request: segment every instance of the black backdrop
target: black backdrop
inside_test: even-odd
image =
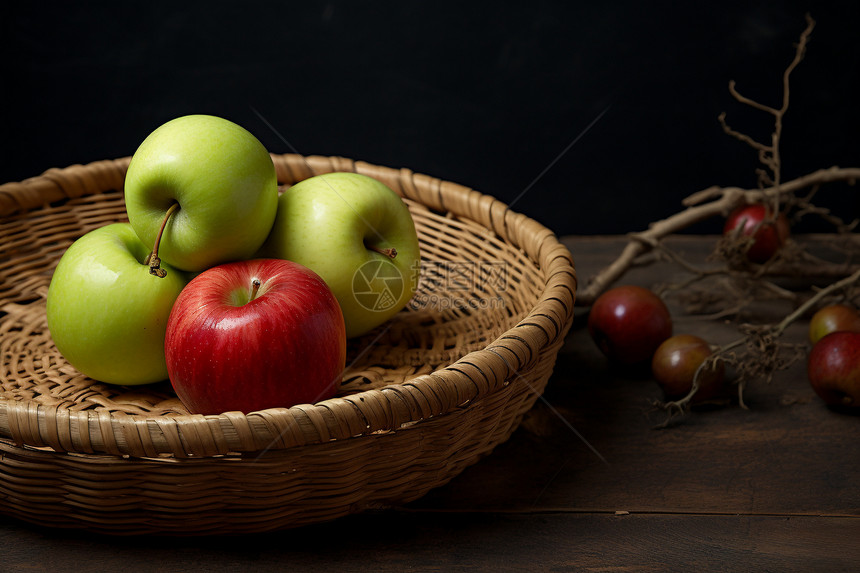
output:
[[[718,2],[554,1],[515,2],[331,2],[3,3],[0,30],[2,65],[0,123],[4,134],[0,181],[21,180],[52,167],[129,155],[152,129],[179,114],[208,113],[230,118],[256,134],[271,151],[345,156],[394,167],[406,167],[493,194],[561,234],[621,233],[643,229],[649,222],[677,211],[682,197],[713,184],[755,186],[756,152],[722,133],[716,117],[724,110],[733,126],[765,141],[771,132],[771,118],[735,103],[728,94],[727,82],[734,77],[743,93],[772,105],[780,105],[782,76],[809,11],[817,21],[806,59],[795,72],[782,146],[784,180],[830,165],[860,166],[860,9],[855,1]],[[836,186],[826,189],[821,201],[849,217],[858,212],[857,189]],[[692,230],[710,232],[719,226],[711,221]]]

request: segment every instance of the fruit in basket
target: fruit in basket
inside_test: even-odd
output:
[[[588,318],[588,330],[600,350],[613,362],[628,365],[638,365],[650,362],[656,349],[661,343],[672,335],[672,322],[670,312],[662,299],[648,289],[634,285],[623,285],[608,290],[596,299],[590,310]]]
[[[669,337],[657,348],[652,359],[652,373],[668,399],[684,398],[691,391],[694,378],[697,371],[704,362],[713,352],[709,344],[701,337],[689,334],[680,334]],[[698,388],[692,399],[694,402],[707,400],[713,398],[720,393],[724,381],[725,367],[724,362],[718,361],[711,366],[706,366],[701,369],[698,380]]]
[[[420,259],[418,238],[412,217],[404,201],[392,190],[376,179],[361,174],[337,172],[316,176],[300,182],[285,191],[280,197],[277,216],[271,234],[261,252],[262,256],[296,261],[318,273],[331,288],[342,308],[348,337],[358,336],[383,323],[407,305],[417,288]]]
[[[160,259],[177,268],[197,272],[223,262],[250,258],[265,240],[272,226],[277,208],[277,179],[272,159],[262,144],[247,130],[225,119],[206,115],[191,115],[177,118],[160,126],[145,139],[132,157],[125,180],[125,199],[129,220],[141,240],[155,251]]]
[[[73,243],[62,256],[52,277],[47,296],[47,320],[50,333],[57,348],[69,363],[82,373],[98,381],[124,385],[147,384],[167,379],[164,349],[165,332],[169,315],[175,300],[186,283],[186,274],[169,267],[165,279],[152,276],[146,263],[149,250],[139,239],[129,223],[115,223],[91,231]]]
[[[764,204],[749,204],[737,208],[729,215],[724,226],[724,235],[737,232],[743,235],[752,236],[753,240],[746,254],[747,258],[752,262],[761,264],[771,259],[785,244],[790,234],[788,221],[782,212],[774,216]]]
[[[339,385],[345,364],[346,340],[343,317],[337,301],[324,281],[309,269],[291,261],[258,259],[228,263],[211,268],[194,277],[180,295],[170,315],[165,342],[167,367],[171,382],[179,398],[192,413],[217,414],[227,411],[249,412],[275,407],[288,407],[302,403],[312,403],[332,397]]]
[[[827,334],[838,331],[843,331],[860,332],[860,313],[853,307],[843,304],[832,304],[821,308],[817,311],[810,320],[809,331],[809,339],[812,344],[816,343]]]
[[[852,408],[860,408],[860,332],[838,331],[826,335],[814,345],[808,357],[807,368],[808,378],[814,390],[828,405]]]

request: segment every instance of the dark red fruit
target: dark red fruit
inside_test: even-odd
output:
[[[809,380],[816,393],[829,405],[860,409],[860,332],[837,331],[826,335],[813,346],[808,358],[807,371]]]
[[[712,352],[710,345],[700,337],[688,334],[680,334],[668,338],[656,349],[652,361],[652,373],[668,399],[676,399],[684,397],[690,392],[696,371]],[[724,380],[725,368],[723,362],[717,361],[713,366],[703,368],[699,375],[697,391],[692,401],[701,401],[713,398],[721,392]]]
[[[843,331],[860,332],[860,314],[855,308],[841,304],[834,304],[822,308],[817,311],[810,320],[809,333],[809,341],[814,344],[831,332]]]
[[[625,285],[608,290],[597,299],[591,308],[588,319],[588,329],[597,346],[611,361],[627,365],[637,365],[650,361],[657,347],[672,334],[672,320],[668,309],[664,302],[650,290],[639,286]]]
[[[789,224],[783,212],[774,216],[764,204],[752,204],[739,207],[730,214],[724,226],[724,234],[730,234],[740,227],[743,235],[753,236],[753,243],[747,252],[747,258],[752,262],[760,264],[770,260],[779,249],[783,247],[789,236]]]

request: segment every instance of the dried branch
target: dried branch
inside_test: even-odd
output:
[[[816,22],[807,13],[806,18],[807,24],[796,45],[794,57],[783,73],[783,97],[781,106],[777,108],[765,105],[744,96],[738,92],[734,81],[729,82],[729,91],[738,102],[773,115],[775,124],[769,145],[758,142],[748,136],[729,127],[725,120],[725,112],[718,117],[726,133],[746,143],[758,151],[760,160],[770,173],[760,170],[758,190],[745,190],[734,187],[712,187],[693,194],[682,202],[686,209],[661,221],[651,224],[647,231],[630,234],[631,239],[617,260],[594,276],[577,297],[577,304],[588,306],[611,284],[623,275],[640,255],[654,248],[662,238],[702,221],[718,215],[726,216],[733,209],[745,203],[766,202],[773,206],[772,212],[776,213],[780,204],[785,201],[796,202],[794,195],[799,190],[835,181],[846,181],[852,184],[860,175],[860,169],[841,169],[837,167],[818,171],[782,184],[779,145],[782,133],[782,120],[789,107],[790,75],[804,57],[809,38]],[[807,212],[828,216],[824,211],[814,209],[810,203],[802,204]]]
[[[689,411],[693,397],[698,390],[701,373],[712,367],[719,360],[738,367],[737,381],[739,404],[744,407],[743,393],[746,384],[754,380],[764,380],[769,383],[776,372],[787,368],[805,355],[803,344],[788,344],[779,342],[779,339],[790,325],[822,304],[824,300],[858,285],[860,281],[860,268],[850,275],[821,289],[775,325],[745,325],[742,329],[744,335],[727,344],[717,347],[714,351],[699,367],[695,373],[691,389],[686,396],[678,400],[655,404],[669,413],[665,422],[657,427],[667,427],[674,418]],[[737,353],[736,349],[744,347],[744,351]],[[789,351],[787,357],[782,351]]]
[[[790,76],[792,72],[803,59],[810,36],[815,25],[814,21],[808,13],[806,17],[807,25],[796,45],[794,58],[783,73],[783,99],[781,107],[775,108],[761,103],[741,95],[738,91],[734,80],[729,81],[729,92],[738,102],[774,116],[774,130],[771,135],[771,141],[769,145],[758,142],[749,136],[733,129],[727,124],[725,112],[721,113],[718,119],[725,133],[747,144],[758,152],[759,161],[770,171],[769,175],[765,170],[758,170],[759,178],[759,188],[779,185],[781,181],[781,159],[779,147],[783,126],[783,118],[789,107],[790,83]]]
[[[651,224],[647,230],[630,234],[630,240],[616,260],[593,276],[585,287],[577,295],[577,304],[581,306],[590,306],[602,292],[622,276],[631,266],[638,257],[651,250],[662,238],[678,232],[694,224],[716,216],[725,216],[733,209],[742,204],[760,202],[775,198],[780,199],[814,185],[836,182],[847,182],[853,184],[860,176],[860,168],[840,168],[835,166],[827,169],[822,169],[779,185],[763,189],[747,190],[736,187],[728,187],[724,188],[712,187],[690,196],[683,202],[685,209],[665,219]]]
[[[803,59],[815,22],[807,13],[806,25],[795,48],[794,57],[782,75],[782,101],[779,107],[770,106],[741,95],[733,79],[729,84],[729,93],[737,102],[774,116],[774,127],[769,143],[763,143],[729,126],[724,112],[717,118],[725,133],[756,150],[762,167],[757,170],[757,190],[713,186],[692,194],[682,201],[683,210],[665,219],[650,224],[647,230],[629,235],[630,239],[617,259],[594,276],[577,296],[577,304],[587,306],[648,252],[655,251],[657,257],[678,265],[693,275],[681,283],[664,287],[683,289],[682,296],[695,296],[693,302],[703,310],[717,301],[723,305],[714,316],[738,315],[754,300],[779,298],[790,301],[795,309],[776,324],[740,324],[740,337],[717,348],[696,370],[689,393],[681,399],[654,404],[669,414],[660,427],[667,427],[673,419],[688,412],[699,388],[702,373],[722,362],[734,367],[739,405],[745,408],[744,391],[750,382],[772,381],[775,374],[806,356],[807,345],[780,341],[787,327],[819,305],[838,295],[847,298],[860,297],[860,268],[849,255],[843,263],[832,263],[813,256],[791,241],[780,249],[775,257],[760,265],[750,262],[746,255],[753,238],[741,232],[725,234],[718,242],[710,259],[722,260],[721,268],[699,269],[666,247],[661,240],[693,224],[718,215],[726,216],[734,209],[744,204],[763,203],[770,205],[774,218],[781,212],[793,211],[796,220],[808,215],[817,216],[832,224],[844,242],[845,254],[856,254],[858,244],[852,232],[860,220],[846,222],[829,211],[814,204],[813,199],[822,185],[839,181],[853,185],[860,175],[860,168],[833,167],[816,171],[783,183],[780,149],[784,117],[789,107],[790,75]],[[767,279],[772,276],[841,278],[811,296],[786,289]],[[719,275],[720,292],[694,292],[697,281]],[[841,241],[835,239],[830,246],[838,250]],[[811,189],[804,197],[799,194],[805,189]]]
[[[832,213],[829,209],[815,205],[813,202],[814,198],[820,189],[820,185],[814,185],[806,195],[802,197],[796,196],[790,197],[785,209],[792,211],[792,220],[796,222],[809,215],[817,216],[833,227],[836,233],[845,234],[853,232],[860,220],[856,218],[853,221],[847,222]]]

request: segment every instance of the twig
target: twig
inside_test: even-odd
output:
[[[776,213],[781,202],[785,200],[796,202],[795,193],[802,189],[836,181],[846,181],[852,184],[860,175],[860,168],[842,169],[838,167],[817,171],[785,183],[782,182],[779,146],[782,133],[782,120],[789,107],[790,75],[804,57],[809,39],[815,24],[811,16],[806,14],[806,25],[795,48],[794,57],[783,73],[783,96],[780,108],[762,104],[739,93],[733,80],[729,84],[729,91],[738,102],[773,115],[775,124],[769,145],[761,143],[729,127],[725,120],[725,112],[718,117],[726,133],[746,143],[758,151],[760,161],[771,173],[759,172],[759,185],[757,190],[746,190],[735,187],[710,187],[687,197],[682,203],[686,208],[682,211],[653,224],[645,231],[631,235],[631,239],[616,261],[596,274],[578,295],[576,304],[588,306],[610,285],[623,275],[640,255],[654,248],[663,237],[681,230],[693,224],[718,215],[726,216],[731,210],[745,203],[769,203],[774,207],[771,212]],[[803,204],[809,212],[815,211],[807,202]],[[848,227],[843,222],[839,228]],[[816,212],[826,217],[823,211]]]
[[[857,284],[860,280],[860,268],[850,275],[821,289],[775,325],[756,328],[749,327],[750,333],[718,347],[714,351],[697,369],[694,375],[692,387],[688,394],[681,399],[658,405],[663,409],[669,412],[669,418],[659,427],[666,427],[672,418],[687,411],[699,386],[699,379],[703,370],[712,367],[717,360],[725,360],[725,356],[736,349],[743,346],[749,346],[757,340],[768,339],[773,344],[780,337],[791,324],[812,310],[825,298]],[[740,407],[745,407],[743,399],[743,391],[748,380],[744,377],[738,379],[738,394]],[[743,361],[745,357],[737,359]]]
[[[853,182],[860,178],[860,168],[842,168],[834,166],[830,168],[818,170],[788,182],[763,189],[743,189],[736,187],[728,187],[722,188],[712,187],[690,196],[683,202],[685,209],[665,219],[651,224],[647,230],[632,235],[630,240],[616,260],[592,277],[586,287],[577,294],[577,305],[590,306],[602,292],[622,276],[639,256],[653,249],[654,245],[661,239],[697,223],[719,215],[725,216],[733,209],[742,204],[760,202],[793,194],[810,186],[836,182]]]
[[[860,281],[860,268],[850,275],[821,289],[814,295],[788,315],[773,328],[773,333],[777,336],[781,336],[784,331],[788,326],[813,308],[823,299],[827,296],[840,291]]]
[[[815,25],[815,21],[806,13],[806,28],[801,34],[795,50],[794,58],[784,71],[783,76],[783,100],[781,106],[777,108],[766,105],[741,95],[738,91],[734,80],[729,81],[729,92],[738,102],[774,116],[774,130],[771,135],[771,141],[769,145],[756,141],[752,138],[731,128],[726,121],[726,112],[721,113],[718,119],[725,133],[747,144],[758,152],[758,156],[761,163],[770,170],[770,174],[759,169],[759,187],[778,186],[781,182],[781,157],[779,147],[783,126],[783,118],[789,107],[790,83],[790,75],[804,57],[809,38]]]
[[[771,382],[776,371],[785,369],[806,354],[806,344],[791,344],[778,341],[789,326],[836,292],[850,298],[860,282],[860,270],[850,257],[841,265],[824,262],[800,249],[791,241],[780,249],[777,256],[762,265],[750,264],[745,255],[752,238],[739,233],[725,235],[718,243],[714,253],[728,265],[722,270],[732,300],[739,301],[738,312],[743,309],[743,304],[763,290],[770,297],[788,298],[797,307],[776,324],[757,325],[747,324],[740,325],[741,337],[718,347],[695,371],[689,393],[684,398],[656,405],[669,413],[667,419],[659,427],[667,427],[673,418],[688,411],[699,388],[701,373],[721,361],[734,365],[737,371],[738,403],[745,409],[744,390],[752,380]],[[667,250],[660,242],[663,237],[688,225],[718,214],[727,215],[730,210],[745,203],[767,203],[773,214],[793,208],[797,218],[812,214],[830,222],[843,237],[858,225],[858,221],[847,222],[811,202],[822,184],[837,181],[853,184],[860,175],[860,168],[832,168],[814,172],[788,182],[782,182],[780,147],[784,116],[789,107],[790,75],[803,59],[815,22],[807,13],[806,26],[795,48],[794,58],[784,71],[782,102],[779,107],[769,106],[742,95],[733,80],[729,82],[729,92],[737,102],[774,116],[774,128],[768,145],[730,127],[724,112],[717,118],[725,133],[755,149],[763,168],[757,169],[758,187],[757,191],[734,188],[710,187],[689,196],[683,202],[684,210],[664,220],[651,224],[646,231],[634,234],[618,259],[595,276],[577,299],[580,304],[589,306],[608,285],[620,277],[638,256],[650,249],[660,249],[663,256],[679,264],[695,276],[684,284],[689,286],[707,275]],[[807,271],[793,276],[818,277],[827,273],[843,277],[798,303],[804,297],[763,279],[774,274]],[[800,190],[812,187],[804,198],[797,195]],[[786,358],[785,349],[794,349]]]

